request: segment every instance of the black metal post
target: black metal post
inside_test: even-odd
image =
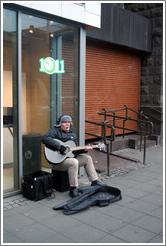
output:
[[[106,121],[107,117],[107,110],[106,109],[102,109],[104,110],[104,121]]]
[[[140,152],[142,149],[142,133],[140,133]],[[142,129],[141,128],[141,130],[142,130]]]
[[[144,147],[143,160],[143,164],[145,164],[146,154],[146,133],[144,136]]]
[[[110,155],[109,150],[110,148],[108,140],[106,143],[107,151],[107,176],[110,176]]]
[[[123,120],[123,138],[124,140],[125,132],[125,120]]]

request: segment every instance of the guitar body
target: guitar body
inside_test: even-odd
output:
[[[45,146],[45,156],[48,161],[52,163],[50,164],[58,164],[64,160],[68,157],[73,158],[74,156],[73,152],[71,151],[84,149],[87,147],[85,146],[76,146],[75,142],[71,140],[64,142],[58,139],[53,139],[58,142],[67,148],[67,153],[64,155],[63,155],[58,151],[56,150],[54,151]],[[97,144],[99,145],[94,145],[90,147],[95,148],[100,148],[98,149],[103,150],[105,149],[105,145],[102,143]]]
[[[68,150],[67,154],[64,155],[60,154],[60,152],[56,150],[54,151],[50,149],[45,146],[45,155],[47,160],[53,164],[57,164],[61,162],[67,158],[68,157],[73,158],[74,156],[74,155],[70,149],[72,147],[76,147],[76,146],[75,142],[70,140],[66,142],[62,142],[61,140],[57,139],[54,140],[60,143],[60,145],[63,145],[68,148]]]

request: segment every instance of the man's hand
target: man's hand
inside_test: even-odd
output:
[[[90,144],[88,144],[85,149],[85,151],[91,150],[92,148]]]
[[[67,152],[67,148],[65,146],[61,145],[59,149],[59,152],[63,155],[65,155]]]

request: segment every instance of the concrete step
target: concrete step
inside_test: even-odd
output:
[[[140,149],[140,140],[133,139],[129,139],[128,145],[129,143],[129,148],[136,149]],[[146,147],[151,147],[156,145],[156,141],[154,140],[150,140],[146,139]],[[142,141],[141,149],[145,148],[144,147],[144,138]]]
[[[131,135],[125,135],[124,139],[123,136],[116,136],[114,141],[110,144],[112,144],[112,151],[116,151],[128,148],[137,149],[141,148],[140,147],[140,136],[138,135],[133,134]],[[147,136],[146,143],[146,147],[151,147],[157,145],[158,142],[157,141],[155,137],[150,139]],[[142,150],[144,147],[144,138],[142,138]]]

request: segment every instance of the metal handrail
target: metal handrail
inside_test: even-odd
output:
[[[115,131],[114,127],[109,125],[108,127],[106,124],[106,122],[95,122],[87,120],[84,121],[87,123],[89,123],[97,125],[102,127],[102,130],[101,135],[85,132],[85,134],[97,137],[97,138],[101,138],[104,142],[105,146],[106,144],[107,154],[107,175],[110,176],[110,167],[109,169],[110,161],[110,151],[109,153],[110,147],[110,142],[111,142],[114,140],[115,136]],[[106,136],[106,127],[111,128],[111,137],[108,139]],[[107,140],[111,140],[110,141],[109,143]]]
[[[164,113],[154,108],[147,106],[146,105],[145,109],[148,108],[158,113],[159,113],[163,114]]]
[[[104,107],[103,111],[104,109],[104,112],[100,112],[97,114],[101,115],[104,115],[105,117],[108,116],[112,116],[107,114],[111,112],[115,114],[115,112],[119,111],[126,110],[126,118],[128,115],[128,110],[129,110],[135,113],[139,116],[142,116],[146,118],[148,117],[144,114],[143,115],[143,111],[139,112],[131,108],[126,105],[124,105],[124,108],[121,108],[113,110],[106,110]],[[105,118],[104,120],[106,120]]]
[[[103,108],[104,112],[100,112],[97,114],[102,115],[104,115],[104,119],[105,121],[107,120],[107,116],[109,117],[113,117],[112,122],[113,120],[113,125],[115,128],[115,120],[123,119],[123,139],[125,135],[125,130],[129,130],[131,129],[126,129],[125,126],[125,124],[127,120],[131,120],[136,121],[139,125],[140,130],[143,128],[142,123],[143,123],[147,124],[148,121],[148,127],[148,129],[150,124],[151,128],[151,133],[148,134],[152,134],[153,130],[153,123],[149,121],[149,119],[144,113],[143,115],[143,111],[139,112],[131,108],[126,105],[124,105],[124,108],[121,108],[113,110],[108,110],[104,109]],[[128,116],[128,112],[129,110],[135,113],[139,116],[140,120],[132,118],[133,117]],[[115,115],[115,112],[119,111],[123,111],[121,110],[126,110],[126,117],[119,116]],[[140,142],[142,138],[141,133],[140,136]],[[110,112],[114,115],[109,114]],[[145,122],[141,120],[143,120],[144,118]],[[131,130],[132,131],[136,131],[132,129]],[[141,144],[140,146],[140,151],[141,149]]]
[[[105,144],[107,139],[106,134],[106,127],[111,128],[111,134],[109,139],[112,141],[115,139],[115,130],[113,126],[111,125],[107,125],[107,122],[104,121],[100,122],[95,122],[87,120],[84,121],[87,123],[89,123],[97,125],[102,127],[101,135],[91,133],[85,132],[85,134],[98,137],[99,138],[103,139],[103,140]]]
[[[142,140],[142,136],[144,136],[144,147],[143,162],[145,165],[146,149],[146,136],[152,134],[153,132],[153,124],[145,114],[143,114],[142,110],[141,112],[135,111],[136,110],[130,108],[126,105],[124,105],[124,108],[121,108],[113,110],[109,110],[103,109],[105,111],[97,113],[100,115],[104,115],[104,121],[98,122],[99,123],[86,120],[85,122],[93,124],[99,125],[102,127],[102,131],[101,135],[85,132],[85,134],[102,138],[104,140],[104,144],[109,142],[106,140],[110,140],[111,145],[112,147],[112,142],[115,138],[115,128],[122,129],[123,131],[123,139],[125,134],[125,130],[139,133],[140,135],[140,150],[141,152]],[[127,120],[131,120],[137,122],[139,126],[139,130],[137,129],[133,129],[127,128],[126,129],[125,124]],[[129,113],[129,110],[135,113],[139,116],[139,120],[134,118],[129,116],[128,111]],[[122,116],[116,115],[116,112],[121,111],[126,109],[126,117]],[[106,135],[106,128],[111,128],[111,137],[109,138]],[[116,124],[116,120],[123,120],[123,127],[117,126]],[[112,119],[107,120],[107,117],[112,117]],[[108,157],[108,144],[107,145],[107,155]],[[107,162],[107,166],[109,167],[108,160]],[[113,124],[109,124],[112,123],[113,121]],[[109,153],[109,154],[113,154],[111,153]],[[108,172],[109,174],[109,169]]]
[[[115,116],[111,116],[118,119],[124,119],[125,121],[130,120],[134,121],[138,123],[142,126],[146,126],[148,127],[148,131],[146,131],[147,134],[152,134],[153,132],[153,123],[148,120],[137,120],[131,117],[127,117]],[[123,129],[131,131],[134,131],[140,133],[144,133],[146,132],[144,131],[143,131],[132,129],[127,128],[123,127],[125,126],[121,127],[114,125],[115,128]],[[105,122],[106,124],[112,121],[112,119],[110,120],[106,120]],[[151,129],[149,132],[149,124]]]
[[[147,115],[156,120],[160,122],[163,122],[163,120],[158,118],[159,117],[156,117],[148,113],[145,115]]]

